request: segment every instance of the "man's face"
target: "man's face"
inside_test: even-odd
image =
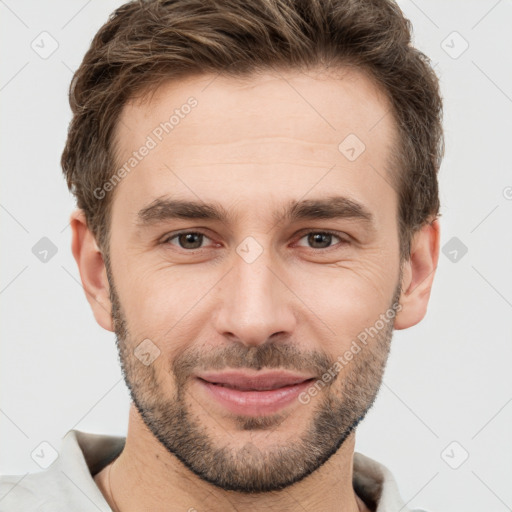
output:
[[[120,167],[151,138],[150,150],[117,186],[112,209],[109,276],[115,329],[125,378],[137,409],[150,431],[195,474],[219,487],[246,492],[268,491],[285,487],[312,473],[339,448],[371,407],[380,386],[393,330],[392,313],[400,295],[400,279],[397,198],[386,165],[395,134],[388,104],[367,78],[352,69],[340,77],[292,72],[255,76],[246,81],[206,75],[164,85],[149,103],[126,105],[117,132]],[[300,375],[309,382],[290,388],[291,398],[278,403],[275,392],[240,390],[234,394],[243,402],[233,403],[234,392],[220,400],[219,384],[209,384],[201,378],[236,370],[251,376],[277,369]],[[182,214],[176,218],[171,200],[215,205],[224,216]],[[179,109],[179,121],[168,134],[157,127]],[[191,96],[198,102],[193,108],[181,108]],[[303,203],[289,213],[284,215],[293,203]]]

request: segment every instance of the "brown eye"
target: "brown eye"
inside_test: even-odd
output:
[[[324,233],[316,233],[308,235],[308,243],[314,248],[324,248],[329,247],[332,241],[332,235]]]
[[[176,245],[172,241],[176,239],[180,248],[185,249],[192,250],[201,248],[203,240],[207,237],[201,233],[195,232],[185,232],[183,233],[179,233],[170,237],[165,240],[165,243],[170,243]]]
[[[307,243],[310,248],[315,249],[326,249],[332,247],[333,238],[343,243],[348,243],[335,233],[327,232],[322,232],[318,231],[316,232],[311,232],[302,237],[300,240],[307,239]]]

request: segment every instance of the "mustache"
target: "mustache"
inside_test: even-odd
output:
[[[302,351],[296,345],[271,342],[260,345],[248,347],[239,343],[234,343],[227,346],[206,351],[204,347],[187,350],[175,358],[171,366],[173,372],[178,382],[182,384],[195,372],[202,371],[229,369],[243,369],[260,370],[264,368],[269,369],[284,369],[294,371],[311,373],[318,376],[325,374],[334,362],[325,353],[317,351]]]

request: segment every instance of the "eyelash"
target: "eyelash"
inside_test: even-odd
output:
[[[334,236],[340,240],[339,244],[344,245],[348,245],[350,242],[346,238],[342,237],[340,233],[335,231],[327,230],[310,230],[305,232],[301,232],[299,240],[310,234],[315,234],[330,235]],[[165,245],[170,243],[170,241],[182,235],[193,234],[198,234],[210,239],[206,234],[200,231],[181,231],[167,236],[163,239],[161,243]],[[310,247],[308,248],[314,251],[322,251],[324,252],[334,248],[337,244],[329,247],[318,249],[312,248]],[[195,249],[186,249],[178,246],[178,248],[184,251],[189,252],[197,251],[206,249],[202,247]]]

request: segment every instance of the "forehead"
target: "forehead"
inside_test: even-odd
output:
[[[165,194],[197,199],[222,196],[236,200],[237,192],[270,197],[269,192],[279,190],[285,202],[302,195],[320,179],[315,191],[332,192],[332,187],[346,185],[355,195],[363,193],[361,186],[368,192],[382,192],[391,147],[395,139],[395,127],[389,104],[383,92],[361,71],[348,67],[328,72],[271,71],[240,78],[217,75],[199,75],[167,82],[142,101],[131,101],[123,108],[117,128],[115,142],[118,169],[123,166],[126,171],[116,188],[114,197],[122,196],[133,212]],[[333,166],[337,171],[322,178]],[[289,185],[286,189],[279,188],[284,181]]]
[[[363,140],[372,138],[371,130],[378,123],[381,132],[392,125],[392,116],[382,119],[390,109],[385,93],[365,73],[354,67],[345,67],[330,71],[322,70],[305,72],[297,71],[268,71],[241,77],[205,74],[167,82],[140,99],[128,101],[122,110],[116,133],[116,139],[120,149],[129,150],[138,144],[141,132],[150,133],[155,127],[155,120],[168,120],[175,110],[179,110],[193,96],[199,103],[186,123],[178,123],[172,137],[181,136],[191,142],[232,142],[242,135],[272,135],[273,122],[279,121],[278,130],[287,129],[291,136],[319,135],[325,143],[336,142],[348,128]],[[222,131],[213,129],[222,124]]]

